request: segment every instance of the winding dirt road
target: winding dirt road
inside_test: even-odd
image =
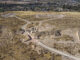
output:
[[[48,50],[53,53],[54,53],[54,52],[59,54],[63,56],[65,56],[74,60],[80,60],[80,58],[78,58],[74,56],[60,51],[54,48],[51,48],[42,43],[38,40],[34,39],[34,37],[30,35],[32,34],[28,33],[32,38],[32,41],[35,41],[32,43],[36,43],[34,44],[39,45],[44,48]],[[13,17],[17,17],[16,18],[26,22],[26,24],[21,27],[21,28],[25,30],[25,32],[24,34],[26,35],[27,34],[26,30],[24,29],[27,29],[25,27],[30,23],[32,22],[29,21],[16,16],[15,14]],[[45,21],[41,21],[41,23],[43,22]],[[48,21],[47,19],[46,21]]]

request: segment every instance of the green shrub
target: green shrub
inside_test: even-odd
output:
[[[1,8],[0,7],[0,12],[4,12],[5,11]]]

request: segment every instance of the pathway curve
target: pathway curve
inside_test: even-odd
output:
[[[64,56],[74,59],[74,60],[80,60],[80,58],[78,58],[74,56],[66,53],[62,52],[54,48],[51,48],[42,43],[39,40],[36,40],[36,39],[35,40],[33,36],[31,36],[31,34],[30,33],[28,33],[31,36],[32,37],[32,40],[35,44],[39,45],[44,48],[50,51],[50,52],[54,53],[54,52]],[[26,27],[29,23],[31,23],[31,22],[25,19],[22,19],[23,18],[17,17],[16,15],[13,16],[13,15],[11,17],[16,17],[18,19],[22,20],[22,21],[25,21],[27,23],[20,28],[23,28],[25,30],[25,33],[24,33],[26,35],[27,33],[25,29],[26,29]],[[48,20],[40,21],[41,24],[42,22],[48,21]],[[51,20],[52,20],[52,19]],[[50,21],[50,20],[49,20]]]

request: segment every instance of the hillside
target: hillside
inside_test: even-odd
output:
[[[75,58],[79,58],[78,60],[80,59],[80,33],[79,35],[80,31],[80,13],[78,12],[44,12],[46,13],[42,12],[25,11],[7,11],[9,12],[0,13],[0,60],[14,60],[12,59],[17,60],[75,60],[73,59]],[[44,46],[45,45],[47,47],[52,48],[50,49],[55,49],[59,51],[58,53],[57,53],[51,50],[46,49]],[[41,42],[43,45],[40,45],[36,43]],[[63,52],[59,54],[57,54],[60,52]],[[71,58],[71,56],[74,57],[74,58]],[[69,54],[66,56],[64,55]],[[62,54],[63,53],[63,56]]]

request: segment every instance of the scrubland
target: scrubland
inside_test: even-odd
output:
[[[40,35],[40,39],[43,39],[44,41],[44,38],[50,41],[51,38],[51,42],[55,42],[53,40],[55,39],[57,41],[64,40],[69,41],[69,40],[73,41],[73,37],[68,35],[64,35],[60,36],[60,35],[55,37],[54,35],[56,35],[56,32],[54,31],[59,30],[63,31],[61,30],[71,29],[71,31],[75,29],[78,29],[79,31],[80,25],[80,13],[78,12],[41,12],[25,11],[7,11],[9,12],[0,13],[0,56],[0,60],[13,60],[11,59],[18,60],[46,60],[44,59],[49,60],[53,60],[53,56],[54,58],[54,60],[62,60],[62,56],[55,53],[53,54],[45,49],[41,48],[41,54],[39,54],[34,50],[30,47],[34,44],[32,43],[31,43],[28,45],[25,44],[21,42],[21,39],[25,37],[23,36],[19,33],[19,31],[24,24],[25,24],[27,23],[14,17],[5,18],[1,16],[2,15],[4,15],[10,13],[15,13],[17,17],[19,17],[28,21],[33,22],[25,27],[27,28],[25,29],[29,29],[33,27],[38,27],[36,28],[40,31],[35,33],[37,34],[34,36]],[[61,50],[64,49],[62,50],[67,51],[72,54],[75,55],[76,50],[75,52],[75,50],[71,52],[70,48],[70,44],[68,47],[62,46],[66,44],[60,45],[62,44],[56,44],[58,45],[54,44],[54,45],[52,44],[54,48]],[[76,45],[79,49],[79,44],[80,46],[79,42],[78,44],[74,44],[71,49],[74,49],[72,48],[76,49],[74,45]],[[78,55],[79,53],[80,55],[80,49],[76,51],[79,51]],[[48,37],[50,38],[45,38]],[[45,41],[46,43],[46,40]],[[63,48],[60,48],[61,47]]]

